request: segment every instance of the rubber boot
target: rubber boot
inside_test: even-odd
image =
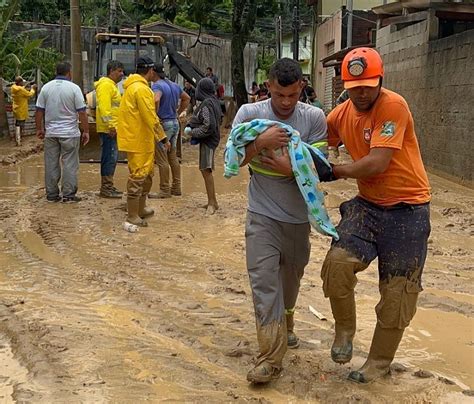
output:
[[[139,198],[139,209],[138,216],[143,219],[149,217],[153,216],[155,212],[153,212],[155,211],[151,208],[146,207],[146,201],[147,197],[146,195]]]
[[[129,223],[142,227],[147,227],[148,223],[139,216],[140,203],[140,199],[135,197],[128,197],[127,200],[127,213],[128,213],[126,221]]]
[[[356,312],[354,292],[351,292],[350,295],[344,298],[339,298],[331,297],[330,302],[333,315],[335,322],[335,338],[331,350],[331,357],[334,362],[342,364],[349,362],[352,358],[353,345],[352,343],[356,330]]]
[[[113,176],[102,176],[101,179],[101,187],[99,195],[101,197],[108,198],[119,199],[122,197],[122,193],[115,190],[115,189],[113,185]]]
[[[295,349],[299,347],[300,341],[299,343],[299,338],[295,335],[294,330],[294,313],[290,313],[292,314],[286,314],[287,339],[287,345],[289,349]]]
[[[386,375],[390,372],[390,365],[392,362],[400,342],[403,335],[404,329],[392,328],[382,328],[377,323],[368,357],[364,365],[359,370],[350,372],[348,379],[355,382],[362,383],[368,383]]]
[[[157,193],[150,193],[149,196],[150,199],[162,199],[171,198],[172,196],[171,192],[161,190]]]
[[[127,185],[127,209],[128,215],[126,220],[130,223],[139,226],[144,227],[148,226],[147,222],[139,216],[140,203],[140,199],[143,195],[143,190],[146,178],[129,178]]]
[[[21,146],[21,130],[20,126],[16,126],[15,129],[15,138],[16,144],[17,146]]]
[[[154,210],[146,207],[146,201],[152,186],[152,175],[148,175],[143,182],[142,193],[141,197],[139,199],[139,215],[142,219],[154,215]]]

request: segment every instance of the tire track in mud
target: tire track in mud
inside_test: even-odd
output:
[[[94,240],[94,248],[88,252],[90,259],[81,254],[62,237],[61,230],[62,223],[56,223],[50,215],[30,216],[30,229],[36,233],[51,250],[59,254],[67,254],[70,262],[66,272],[64,267],[45,265],[43,260],[31,254],[11,229],[7,227],[7,232],[10,245],[9,250],[31,267],[43,271],[42,275],[51,288],[66,289],[73,283],[79,281],[90,281],[104,287],[112,283],[114,288],[118,287],[137,303],[148,302],[147,306],[159,304],[164,298],[156,299],[156,292],[138,279],[137,272],[131,277],[127,270],[147,265],[146,260],[138,260],[132,265],[128,264],[120,273],[123,278],[119,283],[110,271],[110,267],[103,261],[110,258],[110,254],[100,254],[101,250],[110,246],[104,238],[96,235],[103,234],[98,231],[99,221],[89,216],[88,221],[88,232],[95,235]],[[176,301],[176,296],[189,296],[188,291],[178,292],[174,290],[169,295],[173,303],[158,307],[160,311],[174,317],[173,327],[149,327],[148,331],[152,331],[171,339],[178,339],[185,347],[193,346],[192,350],[198,352],[204,348],[207,359],[200,358],[200,362],[207,361],[206,368],[215,367],[213,374],[218,371],[222,373],[223,369],[220,364],[214,365],[219,362],[222,355],[222,348],[218,349],[213,343],[201,339],[209,334],[205,328],[209,329],[213,326],[212,321],[228,318],[229,314],[223,311],[219,314],[214,311],[195,311],[200,307],[195,304],[189,303],[189,299],[183,299],[181,303]],[[202,367],[197,367],[193,364],[195,357],[191,362],[182,364],[176,368],[181,370],[188,368],[194,379],[202,373]],[[229,370],[228,380],[230,385],[235,379],[235,374]],[[196,334],[196,328],[201,321],[204,332]],[[56,285],[51,279],[62,278],[62,285]],[[216,378],[203,375],[203,379],[212,380]],[[215,384],[211,383],[208,389],[216,389]],[[205,387],[205,380],[201,380],[198,384]],[[239,322],[242,320],[233,318],[231,322]],[[199,322],[193,318],[198,313]],[[197,324],[189,325],[190,320]],[[103,276],[96,276],[99,272]],[[178,348],[183,351],[183,346]],[[77,300],[77,296],[72,299]]]
[[[166,398],[177,401],[207,400],[213,402],[237,399],[247,401],[265,398],[272,401],[300,400],[390,402],[386,392],[396,390],[413,402],[422,402],[442,394],[444,386],[434,381],[413,382],[408,374],[382,381],[377,388],[354,392],[354,386],[343,382],[348,369],[331,363],[327,351],[304,341],[298,351],[289,352],[285,361],[285,373],[278,383],[262,389],[249,389],[244,379],[256,348],[253,314],[246,273],[242,271],[244,252],[241,241],[236,242],[231,234],[220,234],[220,226],[226,231],[242,227],[242,197],[237,203],[232,196],[219,198],[221,203],[234,210],[235,220],[223,212],[205,222],[195,211],[201,197],[190,196],[173,206],[169,202],[153,202],[152,206],[161,209],[152,220],[150,228],[133,235],[123,232],[119,226],[125,215],[110,201],[102,201],[90,192],[79,205],[49,205],[31,194],[21,201],[17,212],[10,210],[1,226],[9,235],[9,253],[26,265],[15,277],[15,286],[23,285],[23,294],[31,293],[36,307],[29,303],[12,305],[10,316],[15,316],[27,334],[41,336],[34,347],[47,353],[47,363],[61,365],[65,370],[50,372],[61,382],[49,388],[62,397],[103,398],[114,401]],[[328,339],[331,333],[312,322],[314,338]],[[32,248],[31,239],[25,241],[24,233],[30,233],[47,247],[42,251]],[[225,258],[216,254],[212,245],[236,252]],[[27,327],[32,318],[38,323],[30,332]],[[18,295],[12,293],[9,301],[14,302]]]

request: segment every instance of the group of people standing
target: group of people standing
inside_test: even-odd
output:
[[[129,171],[127,186],[127,222],[139,226],[147,226],[146,218],[155,213],[145,205],[148,198],[168,198],[181,195],[181,173],[177,153],[180,125],[178,118],[181,112],[186,111],[192,100],[198,99],[202,103],[195,111],[189,125],[192,129],[191,137],[200,145],[200,168],[208,196],[208,213],[214,213],[218,208],[212,174],[214,167],[214,151],[220,140],[221,109],[216,94],[215,83],[217,78],[207,77],[200,81],[195,92],[190,95],[190,88],[182,90],[179,85],[167,79],[162,65],[156,63],[148,57],[140,57],[137,62],[137,70],[124,81],[124,96],[120,94],[117,84],[124,78],[124,65],[119,61],[110,61],[107,66],[107,74],[95,83],[95,102],[91,102],[96,114],[96,126],[101,145],[101,183],[99,195],[105,198],[122,198],[123,193],[114,186],[114,177],[119,151],[126,152]],[[79,87],[71,81],[71,64],[64,62],[57,65],[56,77],[42,88],[36,107],[36,118],[37,136],[41,139],[45,138],[45,169],[46,197],[48,201],[78,202],[82,199],[77,194],[77,176],[79,165],[79,149],[81,136],[85,146],[89,139],[88,120],[83,96]],[[155,163],[158,167],[160,179],[159,192],[150,194]],[[77,122],[78,114],[80,122],[82,135]]]
[[[377,322],[367,360],[361,368],[350,372],[348,378],[353,382],[367,383],[387,374],[405,330],[415,313],[430,232],[429,210],[430,190],[414,129],[413,117],[405,100],[399,95],[382,87],[384,72],[382,59],[375,49],[357,48],[348,53],[342,63],[342,79],[349,99],[336,107],[326,118],[322,110],[300,100],[305,85],[299,62],[284,58],[276,61],[269,71],[268,89],[272,98],[242,106],[235,117],[233,127],[259,118],[286,124],[297,130],[302,141],[326,151],[327,146],[336,147],[343,143],[355,162],[331,166],[331,180],[352,178],[357,180],[359,195],[340,205],[341,220],[321,270],[324,295],[329,298],[335,322],[335,335],[330,354],[333,361],[341,364],[351,361],[356,327],[356,308],[354,291],[358,274],[378,257],[380,302],[376,305]],[[289,133],[279,125],[272,125],[246,145],[242,166],[249,164],[251,175],[249,184],[247,218],[245,229],[247,267],[254,304],[259,352],[255,365],[246,376],[251,383],[266,383],[280,376],[284,357],[288,348],[298,348],[299,342],[295,329],[295,311],[301,280],[310,256],[308,209],[298,187],[288,153]],[[129,176],[127,187],[127,222],[146,227],[146,220],[154,211],[145,205],[150,195],[155,162],[160,168],[160,190],[156,197],[165,198],[181,195],[179,164],[176,159],[177,115],[186,109],[191,99],[190,93],[166,79],[162,67],[146,56],[138,59],[136,72],[125,80],[123,97],[115,85],[123,77],[123,64],[113,61],[107,66],[107,76],[97,82],[97,127],[102,141],[101,196],[117,198],[120,194],[113,185],[117,149],[127,153]],[[38,99],[36,117],[37,135],[45,140],[46,198],[51,202],[59,201],[59,155],[67,174],[63,176],[62,201],[77,202],[75,176],[78,165],[77,153],[81,136],[84,145],[89,139],[84,100],[78,87],[70,81],[70,64],[58,64],[56,79],[45,85]],[[218,208],[212,177],[215,150],[219,142],[221,111],[214,80],[208,77],[199,81],[194,95],[200,104],[186,126],[185,132],[200,149],[199,167],[206,185],[209,214]],[[82,136],[77,126],[77,113],[82,125]]]

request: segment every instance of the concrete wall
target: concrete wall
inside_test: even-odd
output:
[[[425,164],[432,170],[460,180],[472,186],[474,171],[474,138],[473,134],[474,122],[474,78],[472,66],[474,65],[474,29],[459,34],[440,39],[429,41],[430,23],[428,19],[397,31],[394,26],[387,26],[377,32],[377,48],[383,57],[385,68],[384,86],[399,93],[407,100],[414,117],[416,130]]]

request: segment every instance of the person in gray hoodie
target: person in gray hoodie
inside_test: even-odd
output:
[[[208,200],[206,207],[206,214],[214,214],[218,207],[212,171],[214,170],[214,158],[215,152],[220,140],[220,126],[222,119],[222,111],[220,103],[215,94],[215,89],[213,81],[208,78],[203,78],[198,82],[196,90],[196,99],[201,102],[195,111],[185,129],[185,134],[191,135],[191,144],[199,144],[200,149],[199,160],[199,168],[204,179]]]

